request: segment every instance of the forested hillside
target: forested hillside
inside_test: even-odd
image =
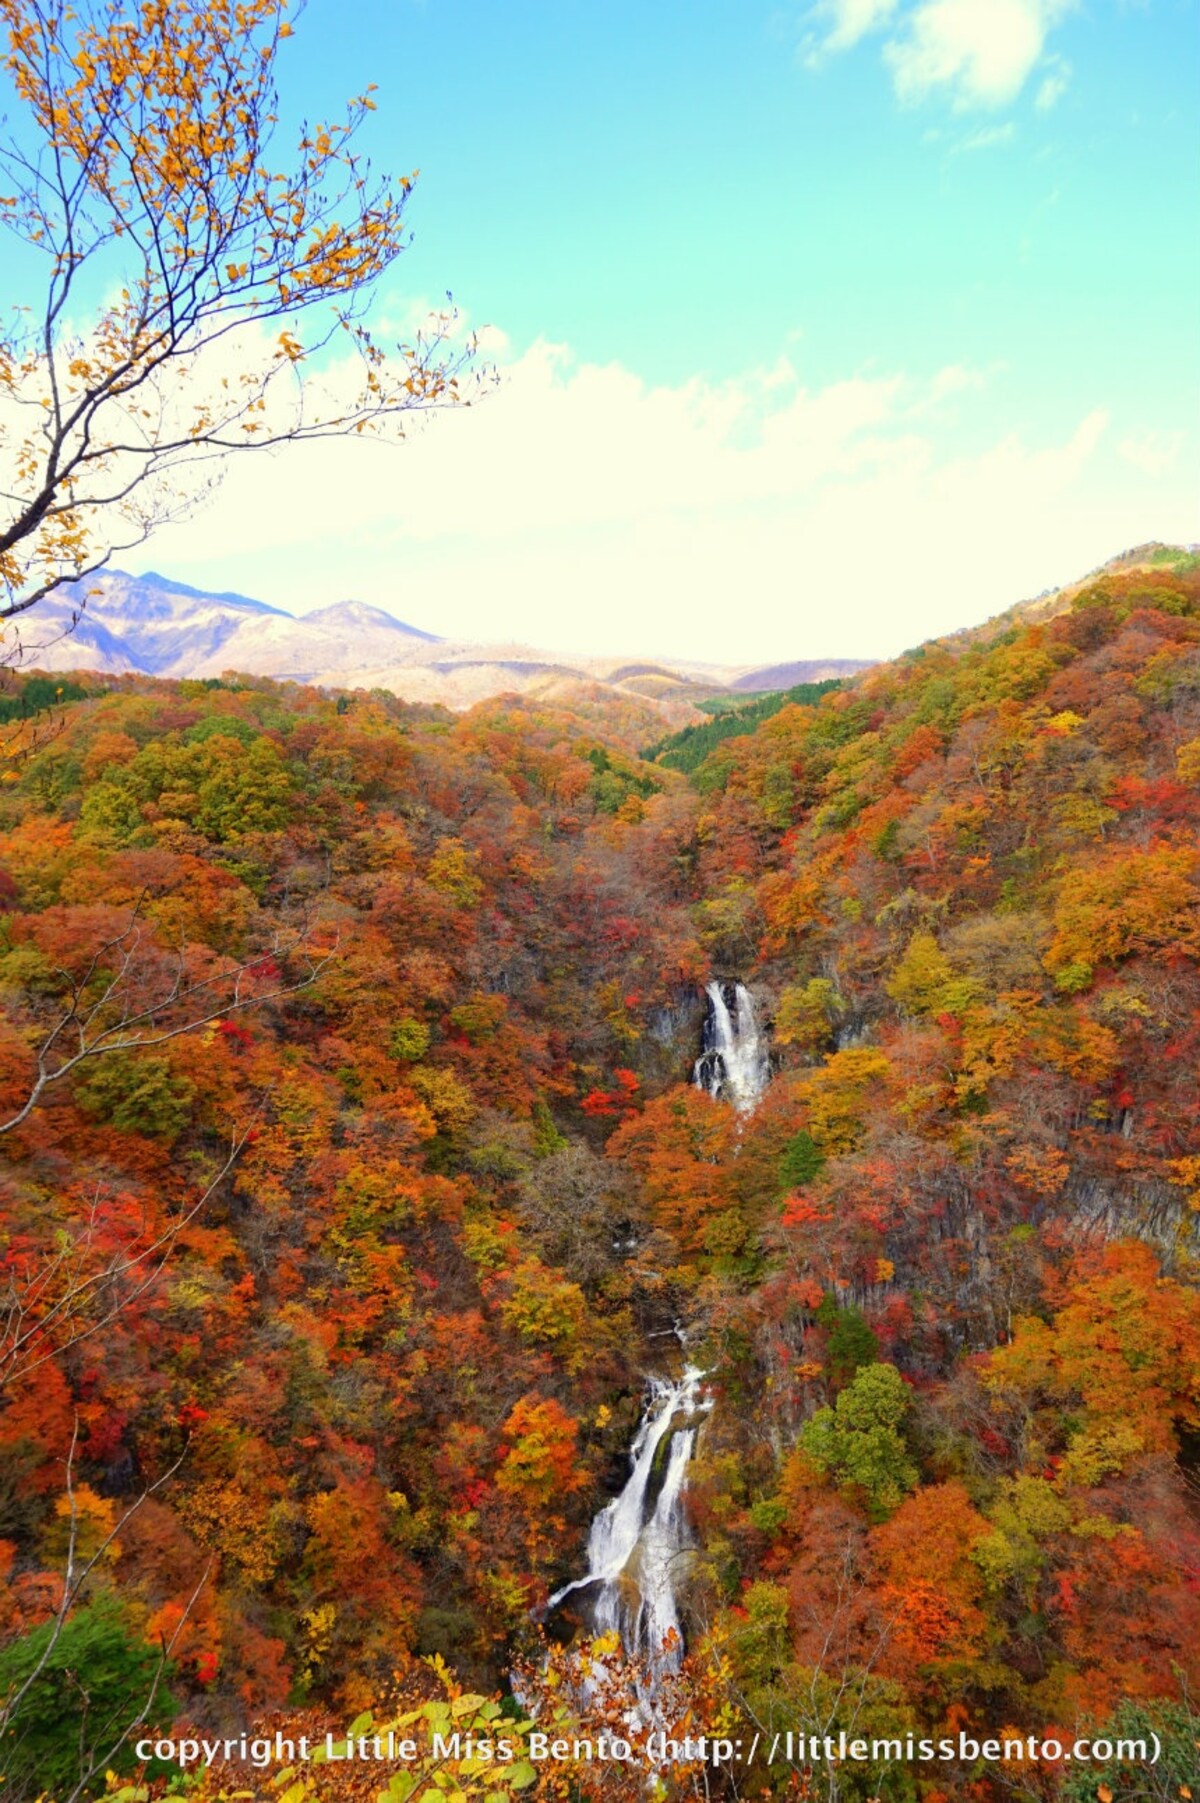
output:
[[[1099,576],[1056,615],[926,647],[717,744],[693,777],[637,760],[601,719],[498,701],[463,714],[259,681],[171,682],[105,677],[29,724],[0,794],[0,1697],[32,1675],[68,1584],[94,1559],[10,1733],[10,1797],[66,1796],[79,1778],[83,1690],[118,1718],[166,1648],[156,1715],[230,1734],[260,1720],[347,1719],[391,1693],[504,1692],[550,1590],[583,1570],[588,1520],[622,1481],[646,1371],[667,1368],[678,1324],[714,1395],[685,1498],[696,1548],[685,1587],[686,1668],[698,1714],[800,1733],[1071,1733],[1117,1721],[1158,1731],[1186,1779],[1200,1631],[1200,1109],[1200,574],[1135,566]],[[806,1771],[781,1754],[750,1788],[829,1799],[1146,1796],[1115,1767],[986,1772],[977,1763]],[[774,1076],[755,1112],[741,1114],[690,1082],[711,977],[748,984],[770,1029]],[[583,1794],[645,1795],[642,1774],[579,1770]]]
[[[722,741],[732,736],[743,736],[789,704],[810,705],[839,686],[837,678],[796,685],[786,690],[769,692],[750,701],[736,702],[724,697],[701,704],[701,711],[711,715],[708,720],[687,726],[645,748],[645,757],[671,769],[693,773]]]

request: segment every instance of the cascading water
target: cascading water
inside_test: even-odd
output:
[[[593,1627],[598,1633],[617,1632],[626,1653],[649,1669],[651,1701],[655,1677],[678,1667],[683,1652],[676,1589],[682,1558],[690,1543],[683,1502],[700,1417],[713,1403],[702,1391],[703,1371],[690,1365],[678,1381],[649,1378],[650,1398],[630,1448],[630,1472],[623,1490],[594,1517],[588,1540],[586,1575],[564,1586],[549,1599],[546,1612],[555,1610],[572,1594],[588,1595]],[[750,994],[743,984],[708,983],[708,1007],[702,1053],[693,1070],[695,1085],[746,1114],[756,1106],[769,1082],[769,1055]]]
[[[694,1084],[716,1098],[728,1101],[740,1112],[750,1112],[761,1098],[769,1078],[769,1056],[749,991],[740,983],[731,986],[714,980],[707,985],[708,1012],[704,1027],[703,1050],[693,1069]],[[726,994],[732,990],[732,1009]]]
[[[689,1366],[677,1382],[651,1377],[649,1402],[630,1449],[631,1472],[623,1490],[596,1515],[589,1534],[587,1574],[560,1589],[548,1602],[552,1610],[573,1592],[593,1590],[593,1624],[598,1633],[617,1631],[628,1655],[644,1659],[653,1672],[671,1669],[679,1663],[681,1646],[675,1585],[679,1561],[689,1544],[682,1504],[687,1470],[694,1448],[699,1415],[711,1408],[711,1399],[701,1393],[702,1370]],[[661,1483],[649,1507],[653,1479],[662,1468],[659,1457],[664,1441],[669,1442]]]

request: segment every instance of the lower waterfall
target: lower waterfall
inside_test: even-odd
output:
[[[743,984],[727,984],[714,980],[707,985],[708,1012],[704,1027],[703,1050],[693,1069],[694,1084],[715,1098],[730,1101],[741,1113],[751,1111],[761,1098],[769,1079],[769,1056],[764,1035],[759,1027],[752,997]]]
[[[616,1631],[628,1656],[643,1659],[653,1672],[674,1669],[683,1654],[676,1593],[679,1559],[690,1544],[682,1501],[699,1423],[697,1418],[712,1407],[712,1399],[701,1392],[702,1370],[689,1366],[678,1381],[650,1378],[650,1399],[630,1449],[631,1471],[623,1490],[596,1515],[589,1533],[587,1575],[564,1586],[549,1599],[548,1610],[556,1607],[571,1593],[592,1589],[592,1622],[597,1633]],[[659,1453],[667,1441],[664,1470]],[[655,1491],[653,1481],[661,1470],[661,1481]]]

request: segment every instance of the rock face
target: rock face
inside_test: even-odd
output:
[[[520,644],[479,645],[443,639],[360,601],[344,600],[299,617],[238,593],[208,593],[153,573],[137,577],[112,569],[56,592],[21,621],[22,668],[145,674],[173,678],[213,678],[229,671],[331,687],[390,690],[408,700],[466,708],[497,694],[528,695],[548,703],[575,705],[616,697],[670,728],[702,720],[697,704],[713,695],[771,689],[778,671],[722,668],[681,660],[664,663],[618,657],[568,657]],[[848,673],[866,665],[849,662],[819,666],[821,673]]]

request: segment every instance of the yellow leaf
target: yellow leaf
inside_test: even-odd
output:
[[[464,1694],[452,1700],[450,1707],[452,1716],[456,1717],[482,1708],[487,1700],[485,1696],[469,1693]]]

